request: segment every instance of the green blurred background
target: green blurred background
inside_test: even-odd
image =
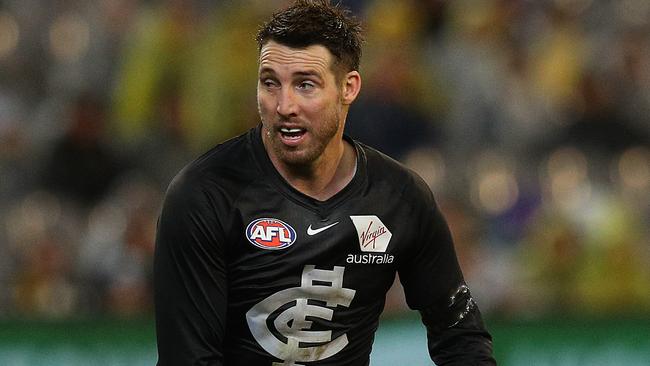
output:
[[[365,22],[366,42],[362,64],[363,89],[346,123],[349,134],[395,157],[422,175],[434,192],[452,230],[463,270],[495,339],[495,353],[501,365],[649,365],[650,356],[650,3],[646,0],[347,0],[341,1]],[[0,0],[0,351],[1,365],[152,365],[156,360],[151,297],[151,263],[156,220],[165,188],[175,173],[202,151],[259,123],[255,101],[257,50],[253,39],[258,23],[287,0]],[[373,353],[372,365],[428,365],[423,328],[415,315],[406,308],[398,281],[390,292]]]

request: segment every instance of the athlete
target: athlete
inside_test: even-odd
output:
[[[418,176],[387,156],[342,134],[348,110],[362,87],[359,71],[361,40],[359,24],[343,10],[325,0],[299,0],[284,10],[278,12],[259,30],[259,83],[256,91],[261,124],[247,133],[217,146],[184,168],[170,184],[159,221],[154,264],[158,365],[270,366],[309,365],[369,365],[371,348],[388,290],[398,272],[410,307],[419,311],[427,330],[429,354],[436,365],[494,365],[491,338],[482,323],[481,316],[460,271],[448,228],[427,186]]]

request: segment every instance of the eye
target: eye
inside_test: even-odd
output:
[[[311,81],[307,80],[306,80],[299,83],[298,88],[302,90],[309,90],[314,88],[315,87],[315,83]]]
[[[263,79],[261,80],[261,84],[265,86],[267,88],[272,88],[277,86],[277,82],[271,79],[266,78],[268,79]]]

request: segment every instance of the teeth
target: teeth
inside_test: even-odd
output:
[[[281,132],[286,133],[298,133],[302,131],[302,129],[298,128],[291,128],[293,129],[285,128],[280,128]]]

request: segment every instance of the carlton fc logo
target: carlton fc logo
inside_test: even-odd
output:
[[[246,238],[254,245],[263,249],[274,250],[278,250],[287,248],[295,242],[297,237],[296,232],[290,225],[280,220],[272,218],[261,218],[253,221],[246,227]]]
[[[302,274],[299,286],[284,289],[269,296],[251,308],[246,314],[246,319],[252,335],[262,348],[275,357],[279,358],[283,362],[273,362],[272,366],[296,366],[327,359],[340,352],[349,344],[347,333],[335,332],[340,321],[333,321],[336,313],[342,311],[342,307],[349,308],[357,290],[343,287],[345,267],[335,266],[331,269],[318,269],[313,265],[305,265]]]

